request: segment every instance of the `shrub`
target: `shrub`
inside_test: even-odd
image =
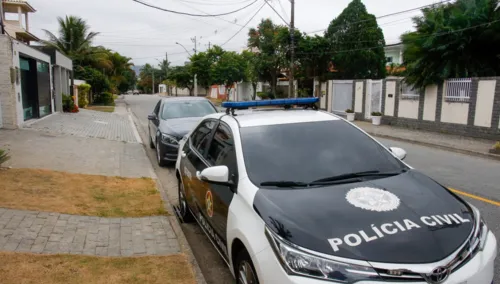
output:
[[[374,116],[382,116],[382,113],[378,112],[372,112],[371,115]]]
[[[500,141],[498,141],[494,144],[493,149],[498,150],[500,150]]]
[[[62,94],[63,107],[63,111],[66,112],[71,112],[74,108],[75,105],[73,99],[70,95],[64,94]]]
[[[83,84],[78,86],[78,105],[83,108],[87,106],[89,102],[88,100],[90,88],[92,87],[88,84]]]
[[[10,156],[9,156],[7,151],[5,150],[0,149],[0,167],[1,167],[3,163],[4,163],[10,159]]]
[[[353,113],[355,112],[351,109],[348,109],[344,111],[347,113]]]
[[[112,94],[108,92],[103,92],[98,96],[94,102],[95,104],[99,104],[109,106],[113,106],[114,104],[114,99],[113,94]]]

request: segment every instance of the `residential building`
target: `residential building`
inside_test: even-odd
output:
[[[384,47],[385,54],[386,60],[386,65],[389,66],[393,64],[398,65],[402,64],[403,62],[403,44],[399,42],[400,43],[389,44]]]
[[[4,21],[2,21],[4,34],[0,34],[0,128],[7,128],[12,129],[20,127],[25,121],[43,117],[56,111],[62,111],[62,97],[53,95],[53,87],[58,85],[53,81],[52,73],[56,71],[52,68],[52,61],[57,66],[67,71],[73,69],[69,59],[61,54],[54,53],[53,61],[50,55],[43,52],[30,44],[40,40],[29,32],[29,14],[37,11],[25,0],[2,0],[3,11],[0,15]],[[66,88],[68,77],[60,77],[64,84],[58,84]],[[17,21],[11,19],[17,17]]]

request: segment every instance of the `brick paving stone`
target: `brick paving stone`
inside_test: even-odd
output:
[[[79,113],[73,114],[57,113],[43,120],[39,120],[24,127],[27,128],[57,134],[62,134],[90,138],[99,138],[116,141],[120,141],[134,143],[138,143],[137,139],[134,134],[128,115],[123,115],[112,113],[107,113],[81,109]]]
[[[82,216],[76,216],[65,214],[19,210],[0,208],[0,224],[5,225],[0,227],[0,250],[51,254],[62,253],[108,256],[121,256],[162,255],[180,253],[179,244],[167,218],[163,216],[136,218],[106,218]]]

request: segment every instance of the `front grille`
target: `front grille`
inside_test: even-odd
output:
[[[386,281],[397,282],[410,282],[421,281],[425,281],[423,277],[420,274],[409,271],[399,271],[397,272],[401,272],[396,275],[395,275],[388,270],[386,269],[375,269],[381,278]]]

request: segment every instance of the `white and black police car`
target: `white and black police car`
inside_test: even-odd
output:
[[[386,147],[349,122],[333,114],[311,109],[317,102],[317,97],[300,99],[223,103],[228,112],[208,115],[187,135],[181,140],[176,169],[179,194],[179,213],[185,222],[196,220],[225,260],[239,284],[256,283],[287,284],[354,283],[367,284],[372,283],[491,284],[494,276],[494,263],[497,253],[497,242],[476,208],[466,202],[445,187],[402,162],[406,154],[403,149]],[[285,106],[285,109],[266,109],[242,111],[233,110],[265,105]]]

